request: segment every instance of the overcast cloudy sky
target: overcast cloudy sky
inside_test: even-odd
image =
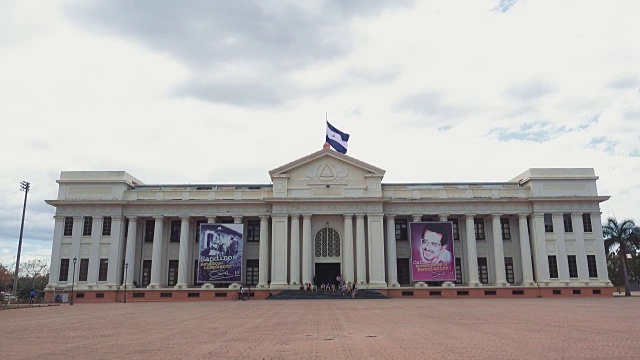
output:
[[[351,134],[349,155],[387,170],[384,182],[459,182],[508,181],[530,167],[591,167],[596,169],[600,194],[612,196],[601,208],[604,216],[640,219],[640,31],[639,1],[535,1],[531,0],[413,1],[164,1],[144,0],[60,1],[0,0],[0,152],[0,264],[15,262],[23,197],[18,182],[31,181],[21,259],[50,258],[54,209],[43,202],[58,197],[56,180],[62,170],[125,170],[146,183],[269,183],[268,170],[319,150],[324,142],[325,112],[334,126]]]

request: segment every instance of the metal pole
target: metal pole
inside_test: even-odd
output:
[[[128,263],[125,263],[125,271],[124,288],[124,298],[123,303],[126,303],[127,301],[127,279]]]
[[[19,276],[19,270],[21,250],[23,234],[25,214],[26,210],[27,196],[30,189],[30,183],[26,181],[22,181],[20,184],[20,190],[25,192],[21,224],[17,254],[15,271],[14,275],[13,292],[13,296],[17,298],[17,288]]]
[[[73,269],[72,282],[71,297],[70,301],[70,305],[73,305],[74,303],[74,292],[75,274],[75,270],[76,266],[77,258],[74,257],[73,260]]]

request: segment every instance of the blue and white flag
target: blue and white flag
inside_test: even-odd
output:
[[[343,154],[346,154],[348,146],[348,142],[350,135],[343,132],[339,130],[333,126],[327,121],[326,136],[326,142],[330,144],[335,150]]]

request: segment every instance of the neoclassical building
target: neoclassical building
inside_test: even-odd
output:
[[[361,288],[376,289],[390,296],[575,296],[610,295],[612,291],[607,272],[599,205],[609,197],[598,195],[594,170],[582,168],[529,169],[509,181],[485,183],[383,183],[384,170],[349,156],[326,148],[269,171],[272,184],[146,184],[123,171],[63,171],[60,176],[58,198],[46,202],[56,208],[50,276],[48,291],[68,289],[73,283],[78,300],[92,301],[120,299],[125,282],[134,300],[203,299],[223,298],[238,285],[199,283],[196,275],[198,264],[198,229],[201,223],[244,224],[242,281],[258,298],[283,289],[297,289],[300,283],[309,283],[339,273],[344,280],[358,283]],[[410,222],[447,221],[453,224],[456,282],[430,283],[412,281],[410,269],[411,246],[408,232]]]

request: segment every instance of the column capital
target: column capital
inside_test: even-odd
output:
[[[268,221],[269,215],[260,215],[259,217],[261,221]]]
[[[77,220],[83,220],[84,218],[84,216],[73,216],[74,221]]]
[[[440,217],[443,218],[448,218],[450,214],[445,213],[441,213],[437,215]]]
[[[493,217],[491,218],[499,218],[504,214],[494,213],[490,215]]]
[[[301,216],[299,215],[301,214],[294,213],[290,214],[290,217],[293,218],[298,218]]]
[[[66,216],[60,215],[54,215],[53,217],[55,221],[64,221],[65,217]]]
[[[464,214],[465,216],[465,218],[472,218],[476,217],[477,214]]]
[[[394,214],[386,214],[385,217],[386,219],[391,220],[395,220],[396,215]]]
[[[356,219],[364,219],[365,215],[366,214],[355,214]]]
[[[518,214],[518,218],[520,219],[524,219],[526,220],[528,216],[528,214]]]
[[[354,214],[343,214],[343,218],[346,219],[351,219],[353,218]]]
[[[243,217],[244,216],[238,215],[234,215],[236,216],[232,216],[232,217],[234,221],[234,223],[238,223],[236,224],[242,223]]]
[[[161,221],[165,220],[164,219],[164,216],[160,215],[161,216],[153,216],[153,218],[156,222]]]
[[[310,219],[312,216],[312,214],[302,214],[302,217],[305,219]]]
[[[102,220],[104,217],[101,215],[97,215],[99,216],[93,216],[92,219],[95,220]]]
[[[139,218],[136,216],[127,216],[127,219],[129,219],[129,221],[135,221]]]
[[[555,218],[563,218],[564,213],[563,215],[563,213],[558,213],[554,212],[553,214],[552,212],[552,217]]]
[[[113,222],[114,221],[122,221],[124,217],[120,215],[115,215],[117,216],[110,216]]]
[[[207,216],[206,219],[207,219],[207,223],[215,223],[216,221],[216,216]]]
[[[533,213],[532,216],[536,218],[542,218],[544,217],[544,213]]]
[[[188,221],[192,218],[188,215],[181,215],[180,218],[183,221]]]

